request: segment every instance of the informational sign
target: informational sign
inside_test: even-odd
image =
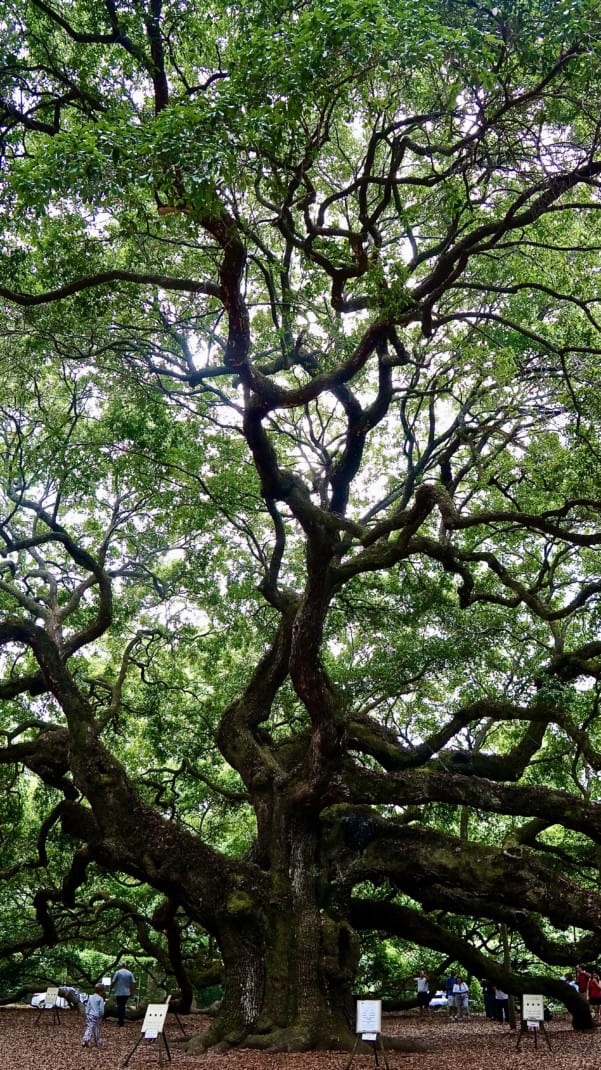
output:
[[[538,1023],[544,1021],[544,999],[543,995],[524,994],[522,1000],[522,1018],[528,1020],[528,1027],[531,1028],[531,1022]]]
[[[537,1048],[539,1036],[543,1037],[550,1052],[553,1050],[545,1027],[544,1016],[544,999],[543,995],[524,994],[522,998],[522,1027],[519,1032],[517,1042],[516,1050],[520,1049],[522,1039],[530,1034],[534,1041],[534,1047]]]
[[[169,1005],[169,997],[166,1002],[161,1004],[148,1004],[142,1025],[140,1037],[129,1054],[121,1065],[125,1068],[142,1041],[157,1041],[159,1052],[159,1063],[161,1063],[162,1053],[161,1044],[165,1051],[170,1062],[171,1058],[166,1036],[164,1032],[164,1027]]]
[[[49,1010],[52,1012],[53,1022],[60,1023],[60,1019],[58,1009],[60,1004],[67,1005],[65,1000],[59,997],[59,986],[47,987],[46,993],[40,995],[40,999],[37,1005],[39,1009],[36,1019],[36,1025],[44,1013]]]
[[[148,1004],[141,1030],[144,1036],[148,1039],[156,1039],[159,1034],[163,1032],[168,1008],[168,1002],[161,1004]]]
[[[381,1000],[358,1000],[356,1008],[356,1032],[362,1034],[364,1039],[376,1039],[377,1035],[381,1032],[381,1010],[382,1004]]]
[[[108,990],[111,986],[112,982],[112,978],[109,976],[104,976],[101,980],[101,984]]]

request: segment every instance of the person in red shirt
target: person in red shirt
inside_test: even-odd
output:
[[[591,974],[585,970],[584,966],[578,965],[576,967],[576,981],[578,986],[578,990],[581,996],[586,999],[588,998],[588,988],[591,977]]]
[[[596,971],[593,971],[589,981],[588,990],[588,995],[590,1004],[593,1011],[593,1014],[596,1019],[601,1019],[601,979],[599,975]]]

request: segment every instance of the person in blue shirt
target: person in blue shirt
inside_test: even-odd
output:
[[[453,993],[453,988],[456,982],[456,975],[453,974],[446,977],[443,983],[444,990],[447,998],[447,1003],[448,1015],[452,1018],[456,1016],[456,1008]]]
[[[115,998],[117,1013],[118,1024],[120,1027],[124,1026],[126,1005],[129,998],[134,995],[136,982],[134,976],[129,969],[126,962],[122,962],[112,978],[111,986],[111,990]]]

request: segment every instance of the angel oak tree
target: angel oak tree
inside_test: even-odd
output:
[[[56,810],[40,814],[40,858],[57,820],[74,849],[59,892],[36,899],[43,940],[59,902],[75,905],[94,867],[143,881],[216,938],[224,964],[224,999],[207,1041],[290,1048],[349,1043],[348,1009],[364,932],[394,933],[477,969],[515,993],[535,988],[564,1000],[578,1025],[590,1024],[588,1007],[544,968],[591,960],[601,951],[599,748],[599,482],[598,321],[600,126],[599,16],[595,4],[504,0],[492,8],[466,2],[347,0],[242,5],[11,0],[3,14],[0,119],[2,132],[3,480],[0,545],[3,765],[23,768],[47,785]],[[253,813],[254,839],[247,854],[205,834],[193,799],[197,784]],[[510,972],[461,934],[464,918],[508,926],[537,965],[531,973]]]

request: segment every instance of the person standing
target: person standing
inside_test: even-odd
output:
[[[95,986],[94,993],[89,996],[85,1007],[86,1027],[82,1041],[82,1046],[87,1047],[92,1039],[95,1041],[96,1048],[101,1046],[100,1029],[100,1024],[104,1015],[105,1001],[105,990],[103,985],[99,983]]]
[[[456,975],[452,974],[445,978],[444,983],[444,989],[447,999],[447,1008],[449,1017],[453,1019],[456,1015],[456,1008],[453,993],[453,987],[455,984],[457,979]]]
[[[496,1020],[500,1022],[509,1022],[509,998],[507,993],[495,985]]]
[[[586,968],[580,965],[576,965],[576,981],[579,993],[584,999],[588,999],[588,990],[591,974]]]
[[[430,997],[429,986],[429,981],[425,972],[421,970],[416,978],[417,988],[417,1004],[421,1015],[430,1013],[429,1010]]]
[[[593,969],[588,987],[588,995],[593,1015],[598,1021],[601,1017],[601,979],[598,972]]]
[[[456,1009],[457,1018],[469,1018],[469,988],[467,984],[460,975],[457,975],[455,983],[453,987],[453,997]]]
[[[115,998],[117,1013],[118,1026],[124,1026],[126,1005],[128,1000],[135,992],[135,979],[126,962],[122,962],[112,978],[111,986],[111,990]]]
[[[492,1020],[496,1019],[496,1001],[495,988],[492,982],[488,978],[483,978],[480,982],[483,994],[485,1010],[485,1015],[487,1019]]]

